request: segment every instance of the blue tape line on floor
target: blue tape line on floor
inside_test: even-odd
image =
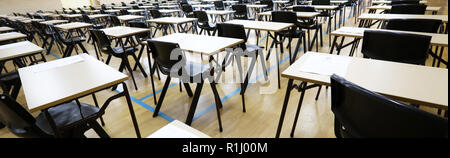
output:
[[[214,103],[208,107],[204,110],[199,113],[197,114],[199,115],[194,115],[194,117],[193,121],[194,121],[202,116],[207,112],[213,109],[216,104]],[[223,102],[230,98],[230,97],[234,95],[238,92],[239,92],[241,88],[239,88],[237,89],[231,93],[227,95],[223,98],[220,100]],[[250,86],[252,82],[256,81],[258,79],[264,75],[264,73],[263,73],[259,75],[254,79],[249,82],[248,86]],[[275,68],[276,65],[274,65],[267,69],[268,73],[269,72],[274,68]],[[286,61],[289,57],[289,56],[279,62],[278,64],[281,64]],[[300,52],[305,48],[303,46],[302,48],[297,51]],[[323,35],[327,35],[329,33],[327,32]],[[352,17],[350,17],[345,20],[347,20]],[[312,42],[311,41],[309,45],[311,45]],[[320,36],[319,34],[318,36]],[[267,38],[267,35],[266,36]]]
[[[141,106],[152,112],[154,112],[155,109],[149,105],[136,98],[131,95],[130,94],[130,99]],[[170,122],[171,122],[175,119],[162,112],[160,112],[159,111],[158,116],[160,116],[166,120]],[[120,91],[119,90],[115,90],[115,92],[120,93]]]

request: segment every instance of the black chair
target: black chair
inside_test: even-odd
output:
[[[109,138],[108,134],[103,129],[97,122],[96,120],[104,114],[106,106],[105,106],[100,109],[97,107],[82,103],[78,104],[80,102],[69,102],[48,109],[48,113],[52,118],[56,125],[57,132],[56,134],[47,119],[45,112],[41,112],[35,119],[25,108],[8,95],[0,94],[0,122],[6,126],[10,132],[19,137],[32,138],[51,138],[58,137],[85,138],[84,132],[90,129],[94,129],[99,136],[105,138]]]
[[[161,107],[166,93],[172,77],[179,78],[183,83],[189,96],[193,97],[191,105],[186,122],[189,126],[192,122],[192,119],[194,115],[203,85],[204,80],[208,79],[214,95],[219,125],[219,129],[222,133],[222,125],[221,121],[219,108],[223,107],[222,106],[221,100],[216,88],[216,84],[213,77],[214,73],[214,69],[208,65],[193,62],[185,60],[184,52],[179,49],[179,45],[177,43],[173,43],[150,40],[148,40],[149,46],[154,56],[157,66],[163,74],[168,75],[166,80],[162,91],[153,115],[153,117],[158,116],[159,111]],[[193,95],[190,88],[189,83],[197,83],[196,89]],[[171,60],[172,53],[177,53],[178,60]],[[179,65],[181,67],[176,67],[175,65]]]
[[[318,41],[316,43],[316,51],[318,51],[319,39],[317,38],[320,38],[320,46],[323,46],[323,38],[322,23],[318,22],[315,18],[299,18],[300,21],[295,24],[301,29],[306,29],[307,31],[308,43],[310,43],[312,44],[311,45],[309,45],[309,51],[311,51],[313,47],[314,43],[314,41]],[[293,9],[294,12],[316,12],[315,8],[310,6],[294,6]],[[310,30],[315,30],[315,32],[313,38],[312,43],[311,43],[310,36]],[[318,34],[320,31],[320,36],[318,36]]]
[[[343,78],[336,75],[331,75],[331,108],[335,116],[334,130],[337,138],[403,138],[436,137],[448,138],[448,119],[440,117],[411,106],[396,101],[363,88],[348,81]]]
[[[86,23],[88,23],[93,24],[92,28],[97,29],[102,29],[106,27],[104,24],[99,24],[97,20],[95,19],[88,18],[90,17],[86,14],[82,14],[83,21]]]
[[[215,10],[224,10],[225,8],[223,1],[214,1]]]
[[[122,26],[122,24],[120,20],[117,16],[110,16],[111,24],[111,26],[115,26],[113,27],[118,26]]]
[[[121,15],[129,15],[129,12],[125,9],[121,9],[120,12]]]
[[[426,5],[416,4],[400,4],[396,5],[392,5],[392,7],[389,13],[392,14],[425,14],[426,9],[427,7]]]
[[[237,50],[233,51],[233,54],[229,54],[232,52],[227,51],[227,53],[222,64],[222,69],[225,70],[226,65],[229,65],[232,60],[236,60],[239,64],[238,65],[238,69],[240,73],[241,90],[240,93],[242,99],[243,109],[245,113],[245,101],[244,96],[246,89],[248,85],[249,79],[256,63],[258,56],[260,57],[260,60],[264,60],[263,48],[256,45],[245,44],[247,41],[245,30],[243,25],[222,23],[217,24],[218,36],[221,37],[227,37],[232,38],[243,39],[244,43],[238,45],[233,48],[238,48],[242,49],[243,53],[238,52],[242,50]],[[241,64],[241,57],[249,57],[253,58],[246,73],[245,79],[242,78],[242,73],[243,73]],[[268,80],[267,73],[267,69],[264,61],[261,61],[261,65],[263,69],[265,80]]]
[[[182,5],[182,10],[185,17],[190,18],[195,18],[194,12],[192,6],[188,4],[184,4],[186,5]]]
[[[55,31],[50,30],[47,26],[36,21],[31,21],[32,25],[37,32],[36,32],[39,38],[40,36],[42,43],[42,48],[47,48],[47,54],[49,54],[50,53],[53,46],[56,40],[56,38],[54,32]],[[50,44],[48,41],[50,38]],[[45,46],[49,45],[48,46],[48,47]]]
[[[0,86],[2,89],[4,94],[7,94],[11,96],[12,98],[17,99],[17,97],[21,88],[21,82],[20,77],[17,70],[13,71],[0,74]],[[2,67],[1,69],[3,69]],[[3,64],[2,65],[3,67]]]
[[[121,3],[123,7],[127,6],[126,3],[122,2]]]
[[[104,32],[100,30],[90,30],[91,35],[94,35],[96,40],[97,45],[99,50],[104,53],[108,55],[108,57],[105,63],[109,64],[110,61],[112,56],[116,57],[121,59],[121,63],[119,69],[121,73],[125,67],[129,72],[131,76],[136,90],[138,89],[134,78],[133,71],[133,70],[128,59],[128,56],[132,56],[136,62],[136,63],[140,69],[144,77],[148,77],[147,76],[142,66],[139,62],[137,57],[134,53],[136,52],[136,48],[132,47],[121,46],[117,47],[111,47],[111,43],[110,41]]]
[[[66,39],[61,32],[53,26],[50,26],[50,30],[54,32],[57,40],[65,45],[66,45],[66,49],[63,54],[63,58],[71,56],[72,53],[75,48],[76,51],[76,46],[78,45],[81,49],[83,52],[88,54],[88,52],[84,46],[83,47],[83,42],[87,41],[86,40],[86,38],[82,36],[73,36],[69,35],[65,37],[67,37]]]
[[[250,20],[256,20],[253,18],[249,18],[248,15],[248,10],[246,5],[240,4],[236,4],[238,5],[232,5],[232,10],[235,11],[233,19]]]
[[[268,6],[263,8],[262,7],[262,12],[271,11],[273,10],[274,4],[272,0],[261,0],[260,3],[260,4],[264,5],[264,4]]]
[[[312,5],[331,5],[331,4],[330,0],[312,0],[311,4],[312,2]]]
[[[391,3],[391,5],[406,4],[420,4],[420,0],[392,0]]]
[[[398,62],[413,64],[425,65],[425,61],[427,57],[427,53],[430,46],[431,37],[429,36],[405,33],[397,33],[385,31],[367,30],[364,33],[362,48],[361,52],[362,51],[364,58],[368,58]]]
[[[438,33],[439,27],[441,26],[442,22],[441,20],[425,19],[389,19],[385,29],[395,30],[410,31],[421,32],[434,33]]]
[[[280,44],[281,52],[282,54],[283,52],[283,41],[287,38],[288,38],[288,42],[289,54],[290,64],[291,64],[295,61],[300,45],[301,41],[303,40],[304,47],[306,47],[306,39],[304,32],[304,31],[298,29],[297,25],[293,25],[295,26],[289,28],[286,30],[280,31],[275,33],[275,38],[279,37],[279,40],[273,43],[272,42],[272,46],[275,43]],[[273,11],[271,12],[272,20],[273,22],[277,22],[288,23],[297,24],[297,17],[295,12],[289,11]],[[291,42],[294,38],[298,38],[295,51],[294,50],[294,55],[295,56],[291,57]],[[270,50],[266,58],[267,59],[269,59],[270,54]],[[306,48],[304,50],[305,54],[306,52]]]
[[[150,25],[151,28],[155,28],[154,34],[151,36],[153,37],[155,36],[158,30],[159,30],[163,31],[163,35],[167,35],[168,34],[167,32],[169,28],[169,26],[173,26],[171,27],[175,30],[173,25],[171,24],[156,24],[156,26]],[[150,14],[153,19],[164,17],[166,17],[166,15],[161,14],[161,12],[159,10],[155,9],[150,9]]]
[[[209,22],[209,19],[207,13],[204,11],[194,11],[195,18],[197,18],[197,24],[200,29],[200,30],[199,34],[203,34],[201,33],[205,30],[206,33],[210,36],[211,36],[211,33],[209,32],[213,31],[212,36],[215,36],[216,31],[216,27],[215,24]]]

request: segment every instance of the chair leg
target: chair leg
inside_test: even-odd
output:
[[[189,97],[193,97],[193,94],[191,89],[189,83],[183,83],[187,92]]]
[[[133,74],[133,70],[132,70],[129,62],[127,56],[125,56],[121,59],[125,62],[123,63],[126,68],[126,70],[127,68],[132,78],[135,88],[135,90],[138,90],[136,82]]]
[[[219,108],[221,108],[223,106],[219,95],[217,91],[216,86],[214,82],[211,82],[210,85],[212,89],[214,96],[216,104],[217,118],[218,116],[219,129],[221,133],[223,131],[221,117],[220,118],[220,113]]]
[[[143,50],[144,50],[146,46],[145,45],[141,45],[141,48],[137,57],[138,59],[142,59],[141,58],[143,54]],[[138,65],[136,63],[133,69],[134,72],[136,70]],[[150,60],[150,56],[148,56],[149,58]]]
[[[305,93],[304,89],[303,91],[302,89],[301,94],[298,105],[296,112],[296,114],[294,120],[293,126],[291,131],[290,136],[293,137],[294,135],[295,130],[298,118],[302,103]],[[306,82],[302,82],[304,83],[301,83],[300,88],[302,88],[306,86]]]
[[[187,126],[188,125],[191,125],[195,112],[198,102],[203,85],[203,81],[199,83],[197,83],[197,85],[194,96],[193,97],[193,98],[186,121]]]
[[[134,65],[137,65],[141,71],[144,77],[147,78],[147,75],[144,69],[140,63],[138,59],[134,53],[131,54],[131,55],[135,60],[136,64]],[[132,68],[131,71],[133,71]]]
[[[164,99],[166,93],[171,80],[171,78],[172,77],[168,76],[164,85],[159,99],[157,105],[153,114],[153,118],[154,117],[158,116],[158,114],[162,105],[162,103]]]
[[[83,52],[89,54],[85,47],[84,47],[82,43],[78,43],[79,47],[81,48]]]
[[[94,121],[89,122],[90,127],[92,127],[96,133],[101,137],[99,138],[110,138],[110,137],[106,132],[99,124],[97,121],[93,120]]]
[[[315,100],[317,101],[321,91],[322,86],[319,86],[318,91],[316,95]]]

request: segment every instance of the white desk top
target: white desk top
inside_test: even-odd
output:
[[[330,85],[330,76],[313,73],[303,72],[299,70],[308,60],[312,56],[321,56],[324,58],[328,58],[338,60],[345,59],[350,61],[346,71],[346,75],[342,76],[349,81],[367,89],[387,96],[398,100],[445,109],[448,109],[448,69],[439,68],[402,63],[368,59],[352,57],[333,55],[326,53],[320,53],[308,52],[302,56],[283,72],[281,76],[291,79],[299,80],[322,85]]]
[[[146,138],[211,138],[211,137],[187,125],[177,120],[172,121],[172,122],[158,130]]]
[[[302,18],[312,18],[317,16],[321,14],[318,12],[295,12],[297,16],[297,17]],[[256,15],[261,16],[271,16],[271,12],[273,11],[267,11],[265,12],[259,13]]]
[[[5,32],[14,31],[14,29],[9,27],[3,26],[4,27],[0,27],[0,33]]]
[[[207,14],[218,15],[223,15],[235,13],[235,11],[229,10],[207,10],[206,12]]]
[[[10,32],[6,33],[1,33],[0,36],[0,42],[5,41],[18,39],[22,39],[27,37],[26,35],[18,32]]]
[[[97,14],[93,15],[89,15],[87,16],[91,19],[101,18],[108,17],[111,15],[107,14]]]
[[[179,24],[186,23],[190,22],[195,21],[198,19],[196,18],[188,18],[172,17],[161,17],[163,18],[158,18],[145,21],[151,23],[155,23],[172,24]]]
[[[144,16],[132,15],[123,15],[121,16],[117,16],[119,20],[123,21],[127,21],[139,19],[144,19]]]
[[[389,4],[393,1],[389,0],[373,0],[372,3],[373,4]],[[420,4],[424,4],[429,3],[427,1],[423,0],[419,1]]]
[[[265,4],[247,4],[247,7],[250,8],[263,8],[269,6]]]
[[[367,7],[367,9],[371,9],[382,10],[389,10],[393,7],[392,6],[382,5],[377,5],[373,6]],[[438,11],[442,8],[440,7],[435,7],[427,6],[426,11]]]
[[[278,32],[294,25],[294,24],[287,23],[271,22],[261,21],[243,20],[231,20],[224,23],[238,24],[243,25],[244,25],[244,28],[249,29],[261,30],[266,31]]]
[[[32,54],[38,53],[44,51],[42,50],[45,50],[31,42],[27,41],[23,41],[21,42],[13,43],[0,46],[0,61],[12,59],[17,57],[26,56]]]
[[[106,35],[115,38],[121,38],[134,35],[137,34],[145,32],[149,32],[150,30],[151,29],[137,28],[133,27],[119,26],[115,26],[117,27],[113,27],[102,29],[101,30],[105,32]]]
[[[431,45],[439,46],[443,46],[447,47],[448,45],[448,34],[430,33],[419,32],[403,31],[394,30],[380,29],[361,28],[355,27],[342,27],[332,32],[331,35],[338,36],[352,37],[363,38],[364,32],[366,30],[376,30],[394,32],[399,32],[415,34],[431,36],[432,38],[430,42]]]
[[[155,38],[153,40],[169,42],[178,43],[181,49],[187,51],[195,53],[199,53],[207,55],[213,55],[218,53],[226,49],[234,46],[244,42],[244,40],[240,39],[220,37],[214,36],[198,35],[192,34],[178,33],[174,33],[176,34],[172,34],[161,37]]]
[[[18,69],[27,103],[28,110],[32,112],[42,110],[77,98],[114,85],[127,80],[128,76],[84,53],[82,54],[48,62],[30,66]]]
[[[160,9],[160,11],[159,9],[160,13],[170,13],[181,12],[181,10],[177,9]]]
[[[64,24],[55,25],[56,28],[63,30],[68,30],[77,29],[89,27],[93,26],[93,24],[86,23],[82,22],[74,22],[70,23]]]
[[[363,14],[359,16],[358,19],[369,20],[385,20],[402,18],[407,19],[431,19],[442,20],[444,24],[445,23],[448,23],[448,15],[425,15],[407,14]]]
[[[48,21],[39,22],[42,24],[49,25],[54,25],[63,23],[67,23],[69,21],[67,20],[50,20]]]
[[[120,10],[116,10],[112,9],[110,10],[105,10],[106,13],[116,13],[120,12]]]
[[[293,9],[294,6],[309,6],[316,8],[314,9],[325,10],[334,10],[338,8],[340,6],[334,5],[293,5],[293,6],[289,6],[285,8],[288,9]]]

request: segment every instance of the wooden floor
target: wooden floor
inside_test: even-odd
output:
[[[276,67],[275,63],[270,63],[270,80],[265,83],[262,77],[250,85],[245,95],[247,112],[242,112],[241,98],[238,91],[240,84],[234,83],[224,83],[218,84],[218,90],[223,102],[221,113],[224,132],[219,132],[218,124],[213,96],[209,85],[205,84],[200,98],[192,126],[197,129],[212,137],[225,138],[232,137],[271,138],[275,136],[286,88],[287,79],[281,78],[281,89],[276,89],[273,93],[261,94],[261,89],[271,84],[276,84]],[[189,98],[185,91],[181,92],[176,80],[172,82],[173,87],[169,88],[160,113],[159,117],[153,118],[154,101],[152,95],[150,78],[144,78],[140,71],[134,71],[139,90],[135,90],[130,79],[127,83],[132,99],[142,137],[146,137],[165,125],[174,119],[184,122],[186,118],[192,98]],[[318,101],[314,100],[318,88],[310,90],[306,93],[294,137],[299,138],[334,138],[334,116],[330,108],[330,89],[322,88]],[[124,137],[135,138],[135,133],[125,99],[114,100],[106,111],[104,117],[106,125],[103,127],[110,136],[114,138]],[[300,93],[293,91],[287,111],[281,137],[289,137]],[[110,96],[117,93],[113,91],[108,90],[97,93],[100,105]],[[431,6],[440,6],[445,7],[439,14],[447,14],[447,1],[435,0],[429,0]],[[319,47],[319,52],[329,52],[329,38],[325,33],[323,47]],[[166,77],[161,74],[161,81],[156,80],[156,89],[159,96]],[[4,128],[0,132],[0,138],[12,138],[17,137]],[[45,56],[49,60],[57,60],[55,56],[62,56],[54,46],[53,54]],[[22,91],[17,99],[19,103],[26,105],[26,101]],[[345,26],[356,26],[353,16],[346,21]],[[143,56],[140,61],[148,73],[147,57]],[[120,61],[114,58],[110,66],[118,69]],[[80,100],[85,103],[93,104],[92,97],[85,97]],[[256,39],[253,30],[248,43],[255,43]],[[281,71],[290,66],[286,60],[280,66]],[[98,137],[93,131],[89,131],[85,133],[87,137]],[[95,56],[92,45],[86,44],[91,55]],[[342,51],[341,55],[348,55],[350,46]],[[429,112],[436,113],[436,109],[420,107]],[[361,58],[360,45],[356,56]],[[13,69],[12,63],[8,63],[8,70]],[[448,50],[445,49],[444,58],[447,59]],[[285,59],[288,53],[284,53],[281,59]],[[427,65],[431,65],[431,57],[427,61]],[[265,45],[266,41],[262,41],[259,45]],[[303,55],[303,50],[300,50],[299,56]],[[205,56],[203,62],[208,62]],[[226,69],[232,69],[231,65]],[[191,84],[192,89],[196,86]],[[32,113],[36,116],[39,113]]]

